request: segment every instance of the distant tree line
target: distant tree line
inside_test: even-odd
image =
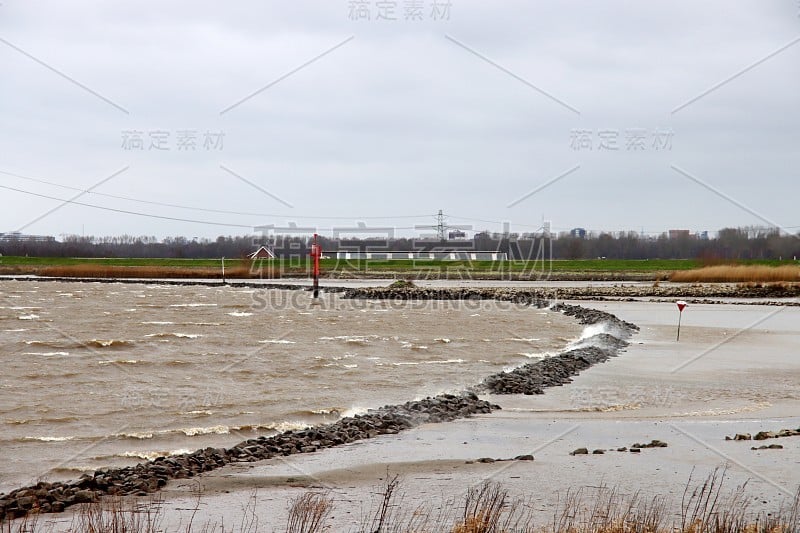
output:
[[[471,239],[440,241],[425,239],[394,238],[390,239],[333,239],[320,236],[319,241],[326,255],[339,251],[398,251],[465,250],[506,252],[511,259],[590,259],[597,258],[620,259],[702,259],[710,261],[761,259],[792,259],[800,256],[800,234],[788,235],[772,228],[744,227],[721,229],[713,239],[686,233],[671,236],[665,233],[657,237],[644,237],[634,232],[612,234],[604,233],[576,236],[566,233],[546,237],[541,234],[528,234],[479,232]],[[60,242],[53,239],[28,239],[23,236],[6,236],[0,237],[0,255],[64,257],[239,258],[243,258],[263,244],[269,246],[280,257],[305,257],[310,250],[311,236],[220,236],[215,239],[188,239],[184,237],[170,237],[159,240],[154,237],[125,235],[112,237],[66,236]]]

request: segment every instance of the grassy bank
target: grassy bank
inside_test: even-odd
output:
[[[675,277],[688,271],[712,272],[711,267],[704,270],[698,261],[674,259],[624,260],[611,259],[531,261],[444,261],[422,260],[348,260],[325,259],[320,262],[323,277],[343,278],[354,277],[406,277],[420,279],[468,279],[472,278],[493,279],[635,280],[714,281],[697,274],[686,274],[685,278]],[[142,278],[222,278],[222,259],[126,258],[87,258],[11,257],[0,257],[0,274],[13,275],[35,275],[55,277]],[[225,276],[232,279],[294,277],[309,277],[310,263],[306,257],[268,260],[225,259]],[[769,261],[758,261],[741,265],[741,269],[759,267],[770,273],[770,267],[782,266],[780,272],[789,272],[789,262]],[[719,281],[788,281],[783,273],[778,279],[755,279],[740,274],[738,279],[728,279],[718,274]],[[720,265],[714,269],[735,268]]]

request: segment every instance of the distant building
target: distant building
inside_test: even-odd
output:
[[[463,261],[507,261],[507,253],[503,252],[486,251],[454,250],[452,251],[423,251],[411,252],[407,251],[401,252],[352,252],[344,251],[336,252],[336,258],[342,260],[433,260],[446,261],[450,260],[454,261],[458,260]]]
[[[573,228],[570,232],[570,236],[574,238],[576,238],[585,239],[587,233],[586,229],[582,228]]]
[[[259,249],[246,256],[250,259],[271,259],[276,257],[275,252],[265,246],[261,246]]]
[[[690,236],[690,230],[686,229],[671,229],[668,233],[670,239],[689,238]]]
[[[15,242],[24,242],[28,243],[35,242],[54,242],[56,237],[49,236],[31,235],[23,234],[19,232],[10,232],[8,233],[0,233],[0,242],[10,243]]]
[[[465,238],[467,234],[463,231],[459,230],[453,230],[448,233],[448,239],[452,240],[453,239]]]

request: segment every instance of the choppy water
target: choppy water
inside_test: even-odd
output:
[[[335,295],[323,295],[322,305],[312,306],[309,292],[273,291],[222,287],[0,281],[0,458],[0,492],[41,479],[73,478],[82,470],[133,463],[162,454],[212,446],[230,445],[255,435],[329,422],[365,409],[464,388],[503,368],[510,368],[557,351],[581,334],[579,325],[558,313],[501,302],[395,302],[347,300]]]

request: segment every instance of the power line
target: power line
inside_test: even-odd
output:
[[[7,175],[21,179],[67,189],[105,197],[152,205],[204,212],[245,216],[309,219],[330,220],[378,220],[401,219],[413,219],[428,218],[431,214],[418,215],[376,216],[313,216],[248,212],[224,210],[198,207],[167,203],[93,191],[87,191],[78,187],[69,186],[49,181],[0,170],[0,174]]]
[[[86,203],[73,200],[59,198],[3,185],[0,185],[0,188],[38,197],[62,202],[77,205],[108,211],[139,216],[175,221],[186,222],[210,225],[232,227],[240,227],[253,228],[253,225],[247,225],[228,223],[224,223],[216,222],[165,216],[113,208]]]
[[[228,227],[236,227],[254,229],[254,225],[248,225],[232,223],[227,223],[174,217],[114,208],[81,202],[75,200],[65,199],[3,185],[0,185],[0,188],[29,195],[61,202],[74,205],[78,205],[86,207],[119,213],[151,218],[166,220],[192,223]],[[392,227],[393,230],[409,230],[416,229],[412,226],[406,227]],[[361,228],[353,228],[354,230]]]

